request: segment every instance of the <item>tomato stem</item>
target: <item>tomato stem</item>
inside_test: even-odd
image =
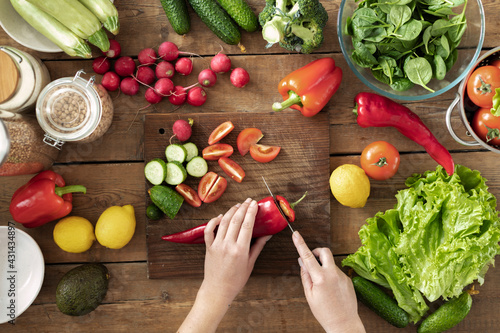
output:
[[[386,157],[383,157],[381,158],[377,161],[378,162],[371,164],[379,167],[382,167],[386,165],[388,165]]]
[[[492,92],[491,88],[491,84],[486,83],[481,77],[479,77],[480,83],[481,81],[481,86],[477,88],[476,88],[481,94],[481,95],[485,94],[490,93]]]

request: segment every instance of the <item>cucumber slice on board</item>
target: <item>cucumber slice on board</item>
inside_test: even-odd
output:
[[[167,171],[165,179],[166,183],[170,185],[177,185],[183,182],[184,182],[187,177],[187,173],[186,170],[182,164],[176,161],[171,161],[173,162],[168,162],[166,165]]]
[[[179,144],[171,144],[166,148],[165,152],[166,158],[168,162],[172,162],[175,161],[181,163],[185,162],[186,161],[187,155],[187,151],[185,147],[183,145]]]
[[[166,164],[162,159],[156,158],[147,163],[144,169],[145,176],[148,181],[152,184],[155,185],[159,185],[165,180],[167,173],[167,169]]]
[[[191,176],[199,178],[199,177],[203,177],[208,171],[208,165],[206,161],[206,160],[199,156],[195,156],[187,163],[186,168],[187,173]]]
[[[197,147],[194,143],[190,142],[184,144],[183,145],[187,152],[186,162],[188,162],[194,157],[199,155],[199,151]]]

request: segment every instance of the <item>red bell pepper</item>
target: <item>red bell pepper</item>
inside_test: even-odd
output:
[[[266,197],[258,202],[258,211],[255,220],[252,236],[254,238],[269,235],[273,235],[283,230],[288,224],[279,211],[272,197]],[[204,243],[204,231],[207,223],[203,224],[187,230],[172,234],[163,236],[162,239],[170,242],[190,244],[197,244]],[[295,213],[293,209],[306,195],[307,193],[296,202],[291,204],[284,198],[277,195],[276,198],[287,218],[289,223],[295,221]]]
[[[298,110],[306,117],[311,117],[321,111],[335,93],[339,87],[342,79],[342,72],[341,68],[335,66],[335,60],[328,57],[315,60],[305,66],[290,73],[279,82],[278,89],[283,98],[284,102],[280,103],[278,102],[274,103],[272,107],[274,111],[280,111],[288,107]]]
[[[62,176],[50,170],[46,170],[33,177],[29,182],[22,186],[13,194],[9,209],[12,216],[15,221],[21,223],[24,227],[31,228],[40,226],[68,215],[72,209],[72,192],[81,192],[86,193],[86,187],[79,185],[75,185],[65,186],[65,182]]]

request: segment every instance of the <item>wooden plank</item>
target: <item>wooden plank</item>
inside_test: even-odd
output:
[[[236,139],[239,132],[248,127],[256,127],[262,130],[264,137],[259,143],[271,145],[279,145],[283,148],[277,158],[268,164],[258,163],[248,156],[242,157],[237,151],[231,156],[246,171],[246,176],[241,184],[228,179],[228,188],[222,197],[213,204],[204,204],[196,210],[188,205],[183,206],[173,222],[166,219],[155,221],[148,221],[147,234],[149,278],[161,278],[180,276],[201,275],[205,249],[203,245],[190,245],[169,243],[161,240],[161,236],[181,231],[203,223],[249,197],[259,199],[269,196],[260,176],[265,176],[269,185],[276,194],[282,195],[292,202],[308,191],[308,196],[297,208],[296,226],[310,242],[312,246],[328,246],[330,238],[328,176],[329,178],[328,151],[329,138],[328,116],[325,112],[309,119],[294,112],[285,112],[281,115],[261,113],[197,114],[182,114],[183,119],[194,118],[193,135],[190,140],[196,144],[200,150],[207,146],[207,141],[211,131],[224,121],[231,120],[236,128],[222,141],[236,147]],[[288,230],[276,235],[266,246],[254,271],[258,274],[279,274],[287,266],[297,260]],[[158,114],[146,116],[145,127],[145,162],[155,158],[164,158],[164,151],[172,134],[171,129],[173,122],[182,116]],[[215,161],[209,161],[209,169],[227,178]],[[196,189],[199,180],[189,176],[186,183]]]

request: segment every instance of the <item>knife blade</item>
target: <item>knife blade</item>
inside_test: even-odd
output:
[[[266,187],[276,206],[278,210],[287,223],[290,229],[294,234],[294,230],[288,221],[288,220],[281,207],[275,196],[273,194],[264,177],[263,175],[262,178]]]

